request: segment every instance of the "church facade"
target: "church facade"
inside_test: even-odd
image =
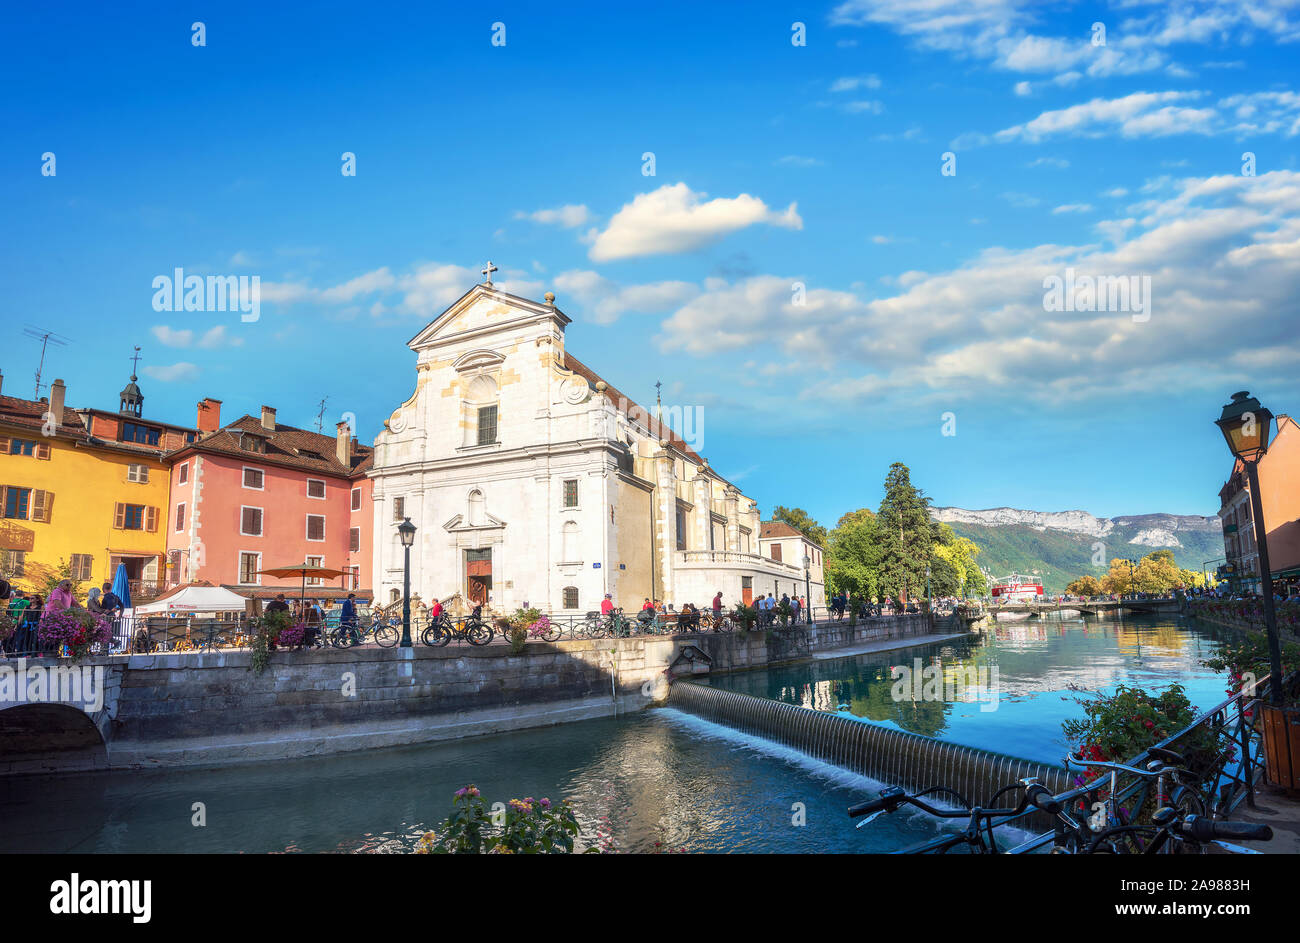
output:
[[[565,327],[570,323],[549,292],[541,303],[506,293],[487,282],[471,289],[407,343],[417,354],[415,392],[391,414],[375,441],[372,467],[374,522],[373,578],[378,602],[400,599],[404,553],[396,527],[407,517],[417,528],[411,559],[412,592],[427,600],[460,594],[495,611],[511,611],[527,604],[547,612],[577,615],[598,609],[606,593],[629,612],[639,609],[645,597],[706,608],[720,589],[727,607],[765,593],[804,593],[804,569],[760,554],[760,518],[756,506],[675,433],[565,350]]]

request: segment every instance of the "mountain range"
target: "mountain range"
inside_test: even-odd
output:
[[[980,565],[998,578],[1013,572],[1029,575],[1037,569],[1047,592],[1062,592],[1069,582],[1085,574],[1100,576],[1108,570],[1110,560],[1117,557],[1137,559],[1159,548],[1171,549],[1179,566],[1198,571],[1208,561],[1222,560],[1224,550],[1221,523],[1217,516],[1178,515],[1159,513],[1101,518],[1080,510],[1045,512],[1003,507],[985,510],[939,507],[930,509],[935,519],[949,524],[957,534],[975,541],[981,548]],[[1099,542],[1103,566],[1092,565]]]

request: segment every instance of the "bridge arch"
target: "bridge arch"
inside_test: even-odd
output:
[[[107,749],[103,735],[94,717],[77,707],[59,703],[20,703],[0,709],[0,774],[12,774],[93,770],[107,768]]]

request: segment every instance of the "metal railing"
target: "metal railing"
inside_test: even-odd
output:
[[[1256,725],[1260,702],[1268,697],[1271,678],[1266,676],[1250,690],[1244,690],[1204,712],[1184,728],[1124,764],[1142,769],[1151,758],[1151,750],[1161,749],[1204,757],[1208,750],[1197,741],[1208,737],[1212,747],[1197,766],[1198,784],[1195,790],[1206,812],[1217,818],[1230,812],[1244,800],[1253,806],[1255,784],[1262,774],[1264,764],[1262,729]],[[1154,811],[1156,796],[1152,778],[1120,773],[1114,798],[1125,821],[1137,823]],[[1082,783],[1076,788],[1058,796],[1068,809],[1090,810],[1111,788],[1108,774]],[[1054,833],[1046,831],[1011,849],[1009,853],[1033,852],[1053,841]],[[1288,694],[1294,695],[1300,686],[1300,675],[1292,675],[1283,683]]]

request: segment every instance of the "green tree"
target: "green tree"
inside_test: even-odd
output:
[[[837,527],[828,534],[825,561],[825,573],[828,592],[840,592],[869,597],[877,596],[880,558],[880,546],[875,516],[870,510],[862,509],[842,516]]]
[[[773,509],[772,520],[784,522],[799,531],[819,546],[826,547],[828,536],[828,530],[801,508],[788,508],[778,505]]]
[[[913,598],[924,589],[926,565],[930,563],[932,547],[941,537],[938,526],[929,513],[930,499],[911,484],[908,467],[895,461],[890,467],[885,480],[885,494],[876,516],[881,547],[880,588],[890,595]]]

